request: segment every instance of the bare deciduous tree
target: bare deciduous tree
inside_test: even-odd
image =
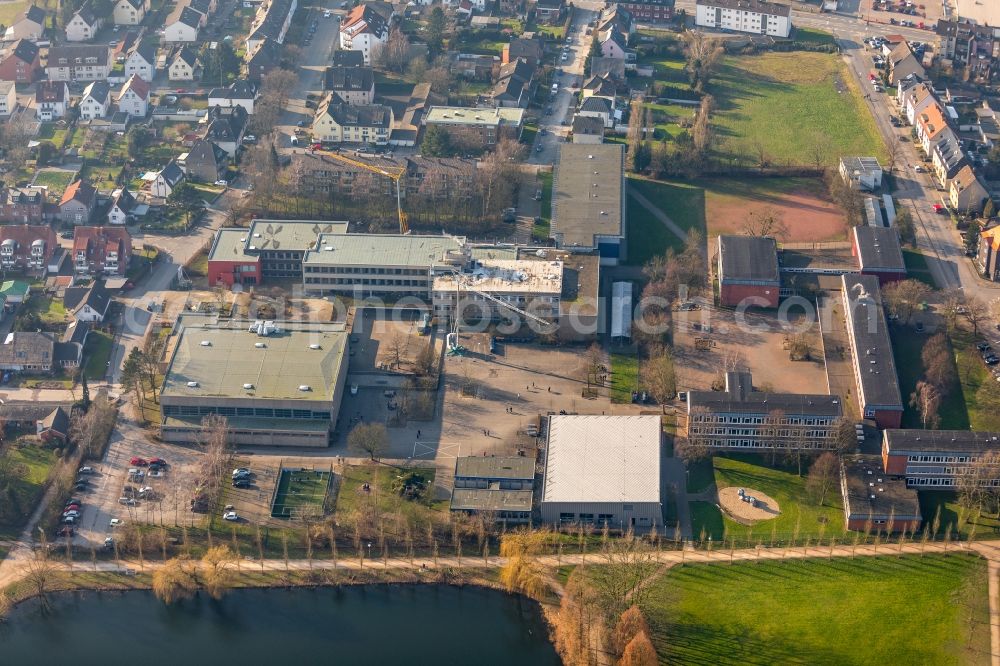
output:
[[[916,389],[911,396],[910,404],[917,410],[921,417],[922,427],[926,429],[936,429],[940,421],[939,410],[941,398],[940,393],[933,385],[926,381],[918,381]]]
[[[839,474],[839,463],[836,455],[830,452],[823,452],[810,467],[806,482],[806,490],[815,502],[821,506],[825,503],[826,495],[837,485]]]
[[[742,230],[745,235],[760,237],[771,237],[784,240],[788,234],[788,228],[784,221],[783,216],[780,212],[772,208],[767,208],[760,211],[749,211],[742,225]]]
[[[389,439],[385,426],[379,423],[360,423],[348,434],[348,447],[355,451],[369,455],[373,461],[385,453],[388,448]]]

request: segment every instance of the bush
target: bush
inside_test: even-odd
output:
[[[395,477],[391,487],[392,491],[409,500],[414,501],[421,499],[425,493],[428,485],[428,480],[422,473],[415,471],[409,471]]]

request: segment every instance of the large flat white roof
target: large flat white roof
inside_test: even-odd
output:
[[[555,415],[549,419],[548,446],[542,502],[660,502],[661,422],[659,416],[605,416]]]

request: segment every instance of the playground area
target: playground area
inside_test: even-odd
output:
[[[288,468],[282,467],[276,484],[271,507],[271,518],[296,518],[307,512],[321,517],[326,512],[326,503],[333,475],[332,468]]]
[[[780,508],[778,502],[772,498],[756,490],[736,487],[726,487],[718,491],[720,508],[737,522],[748,524],[758,521],[771,519],[780,515]]]

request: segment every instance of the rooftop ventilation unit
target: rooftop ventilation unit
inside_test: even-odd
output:
[[[307,392],[311,391],[311,387],[308,385],[299,385],[298,390],[303,392]]]
[[[190,381],[186,383],[189,388],[197,388],[200,384],[196,381]]]
[[[254,385],[250,383],[247,383],[243,384],[243,389],[248,390],[252,390],[254,387]]]
[[[316,343],[314,343],[309,345],[309,348],[313,350],[317,350],[321,349],[321,345]]]
[[[211,341],[207,340],[203,340],[200,342],[200,346],[207,347],[212,345]]]
[[[262,342],[258,342],[254,344],[255,348],[261,349],[266,348],[266,344]]]

